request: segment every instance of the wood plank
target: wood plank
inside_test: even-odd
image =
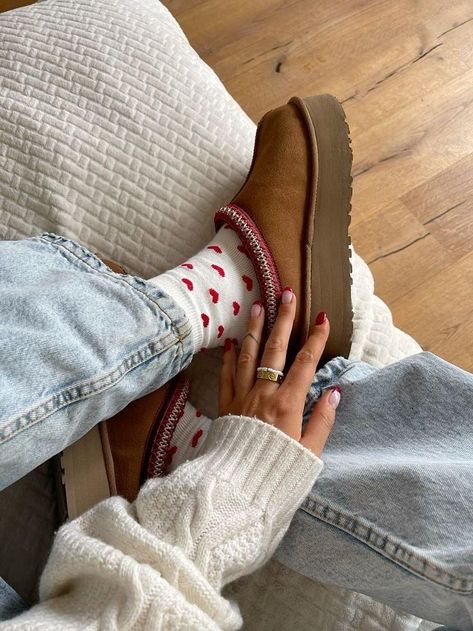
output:
[[[396,325],[414,337],[424,349],[440,354],[447,360],[473,372],[473,356],[470,352],[472,339],[465,340],[463,347],[459,344],[457,336],[459,331],[470,330],[473,313],[472,291],[473,283],[473,252],[456,262],[392,303],[392,310]]]
[[[437,217],[424,224],[439,244],[450,254],[450,258],[455,259],[461,258],[465,255],[472,251],[473,237],[473,196],[457,204],[445,211]]]
[[[369,265],[374,276],[376,293],[389,304],[450,265],[453,259],[446,250],[421,222],[415,219],[399,199],[389,206],[352,225],[351,231],[353,244],[356,250]]]
[[[369,265],[375,280],[375,293],[389,305],[393,305],[397,299],[430,280],[437,277],[441,271],[449,267],[451,261],[448,254],[431,234],[427,233],[426,235],[399,249],[394,251],[387,256],[376,259]]]
[[[444,342],[439,342],[435,347],[435,354],[470,372],[472,371],[471,357],[473,357],[473,311],[471,311],[462,323],[451,328],[450,334],[446,338]]]
[[[423,223],[431,221],[459,204],[463,203],[473,196],[473,154],[470,153],[464,158],[456,162],[433,177],[428,179],[405,193],[401,198],[406,207]]]

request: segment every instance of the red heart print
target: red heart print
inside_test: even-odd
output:
[[[240,310],[240,305],[237,301],[233,301],[233,313],[235,316],[238,315],[238,314]]]
[[[189,263],[185,263],[180,266],[187,268],[188,269],[192,269],[194,268],[193,264]]]
[[[218,327],[218,331],[217,338],[221,338],[224,332],[224,327],[223,325],[219,325]]]
[[[253,287],[253,280],[249,277],[247,275],[243,275],[242,278],[242,279],[245,284],[248,291],[251,291]]]
[[[208,290],[211,297],[212,297],[212,301],[214,304],[218,303],[219,297],[219,293],[214,289],[212,288]]]
[[[208,248],[206,249],[210,249],[214,251],[219,254],[223,253],[222,252],[222,249],[217,245],[211,245],[206,247]]]
[[[186,278],[182,278],[182,282],[186,285],[189,290],[192,291],[193,289],[193,285],[192,281]]]
[[[218,272],[218,273],[221,277],[225,277],[225,273],[222,267],[219,266],[215,264],[212,264],[211,267]]]
[[[204,328],[207,328],[209,324],[209,316],[203,313],[202,312],[201,316],[203,323]]]
[[[200,439],[203,434],[203,430],[201,429],[199,429],[194,435],[192,438],[191,444],[194,449],[197,445]]]

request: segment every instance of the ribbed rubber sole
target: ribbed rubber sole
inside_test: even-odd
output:
[[[110,487],[99,428],[95,426],[78,441],[66,449],[61,456],[61,462],[65,497],[66,501],[68,518],[73,519],[100,501],[109,497],[112,493]]]
[[[306,277],[311,279],[311,287],[306,288],[310,295],[310,323],[321,310],[327,312],[330,322],[330,334],[322,360],[322,364],[332,357],[349,355],[353,330],[353,313],[351,295],[352,276],[350,238],[348,232],[351,216],[352,178],[351,174],[352,160],[351,141],[344,111],[335,97],[326,94],[304,98],[295,97],[289,101],[298,107],[306,122],[312,143],[313,163],[312,167],[314,180],[310,202],[312,215],[312,234],[307,235],[312,247],[306,258]]]

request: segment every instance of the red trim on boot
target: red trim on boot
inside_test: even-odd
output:
[[[148,442],[147,451],[142,472],[141,485],[148,479],[154,477],[162,477],[168,473],[168,466],[170,462],[169,453],[170,446],[173,434],[178,422],[183,416],[185,405],[188,399],[190,391],[190,384],[189,380],[180,376],[171,391],[167,402],[161,409],[154,423],[155,429]]]
[[[282,291],[278,271],[270,249],[256,223],[245,211],[233,203],[219,209],[216,213],[214,219],[217,232],[225,224],[231,227],[239,236],[253,264],[260,288],[266,317],[265,324],[267,333],[273,327],[277,316],[279,301]]]

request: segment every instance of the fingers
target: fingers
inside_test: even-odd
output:
[[[283,370],[285,365],[288,345],[296,311],[296,297],[290,288],[286,287],[283,292],[277,318],[273,328],[266,343],[262,358],[260,364],[265,367],[269,367],[278,370]],[[271,382],[259,382],[266,384],[275,385]]]
[[[237,362],[237,369],[235,383],[235,388],[237,393],[240,398],[246,396],[254,384],[259,355],[261,341],[263,333],[265,314],[262,303],[258,301],[253,304],[251,309],[247,332],[243,340]]]
[[[328,391],[322,396],[314,407],[310,418],[306,426],[300,442],[308,449],[320,457],[335,422],[336,410],[340,401],[341,389],[338,386]]]
[[[234,380],[234,375],[236,360],[236,353],[235,346],[231,340],[227,339],[225,343],[219,382],[219,415],[221,416],[227,414],[231,411],[230,407],[235,395]]]
[[[325,313],[321,312],[318,316],[304,345],[297,355],[280,389],[281,396],[285,392],[294,398],[299,398],[304,401],[308,390],[311,384],[319,361],[321,357],[329,335],[330,327],[329,322]]]

